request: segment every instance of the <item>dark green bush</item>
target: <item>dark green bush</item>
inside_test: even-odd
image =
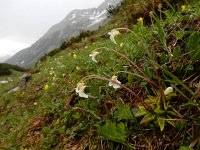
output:
[[[27,70],[21,67],[14,65],[2,63],[0,63],[0,76],[5,75],[10,75],[12,73],[11,70],[11,69],[22,72],[28,71]]]

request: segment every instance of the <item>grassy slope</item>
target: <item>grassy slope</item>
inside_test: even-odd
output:
[[[112,23],[105,26],[92,37],[88,38],[83,39],[81,43],[75,44],[72,48],[68,48],[52,57],[48,57],[46,61],[38,63],[39,73],[33,75],[32,80],[20,91],[14,94],[4,97],[0,102],[0,120],[2,127],[0,130],[0,144],[2,148],[31,149],[81,149],[85,148],[94,149],[126,149],[126,147],[134,147],[138,149],[142,147],[155,149],[159,147],[163,150],[165,146],[171,149],[176,149],[183,145],[188,145],[194,141],[194,137],[198,136],[195,131],[199,129],[199,116],[198,112],[199,108],[197,87],[199,78],[199,60],[191,56],[199,55],[190,50],[191,45],[195,45],[195,34],[193,40],[191,36],[194,32],[199,31],[199,4],[187,5],[186,10],[182,13],[179,4],[175,10],[169,9],[157,14],[152,17],[153,23],[151,27],[147,27],[133,19],[133,25],[129,19],[124,19],[124,16],[128,14],[128,9],[122,10],[111,21]],[[88,85],[85,92],[92,96],[87,99],[81,98],[75,93],[74,89],[79,81],[83,78],[91,74],[102,75],[110,79],[115,73],[123,85],[127,86],[133,91],[143,100],[152,95],[153,102],[146,101],[157,113],[158,107],[163,110],[167,103],[160,94],[169,86],[173,86],[177,96],[172,99],[169,97],[171,107],[167,108],[164,113],[160,112],[155,115],[147,112],[146,123],[140,125],[141,121],[143,117],[134,118],[135,111],[138,111],[137,106],[142,107],[138,100],[124,89],[114,89],[108,86],[108,82],[97,79],[92,79],[84,82]],[[104,39],[109,31],[114,27],[121,27],[114,23],[123,20],[120,24],[124,26],[128,26],[134,33],[119,30],[123,33],[116,37],[117,45],[113,44],[108,37]],[[106,46],[107,50],[103,49],[97,50],[101,53],[96,57],[98,63],[93,62],[89,56],[92,50]],[[127,57],[141,69],[141,72],[129,62],[110,50],[113,49]],[[131,73],[139,74],[151,80],[156,85],[137,76],[133,76]],[[149,18],[144,14],[144,23],[148,23]],[[142,14],[141,10],[137,13],[133,14],[137,18],[138,14]],[[122,7],[130,6],[131,1],[127,0],[128,5]],[[97,39],[92,44],[90,38]],[[163,127],[165,124],[163,132],[159,131]],[[167,117],[168,123],[163,122]],[[125,71],[130,73],[124,73],[118,71]],[[44,89],[48,84],[48,90]],[[193,95],[196,91],[196,97]],[[195,47],[199,51],[199,47]],[[171,111],[170,115],[167,111]]]

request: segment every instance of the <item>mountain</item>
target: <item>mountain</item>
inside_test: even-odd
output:
[[[80,31],[93,30],[97,29],[99,26],[103,24],[108,20],[107,13],[106,9],[107,9],[109,5],[113,5],[116,6],[122,0],[105,0],[99,7],[95,8],[76,10],[71,11],[62,21],[57,24],[56,24],[49,29],[46,34],[45,34],[31,46],[27,48],[22,50],[6,61],[6,63],[22,66],[20,67],[31,67],[43,56],[55,48],[59,47],[63,41],[78,35]]]

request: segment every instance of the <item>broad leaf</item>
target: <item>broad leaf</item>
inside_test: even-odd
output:
[[[98,132],[100,135],[102,139],[109,140],[121,143],[124,143],[126,139],[126,135],[125,124],[121,122],[117,124],[114,122],[108,121],[102,126],[98,127]]]
[[[160,131],[163,131],[164,130],[165,122],[165,118],[161,117],[158,117],[157,119],[160,129]]]
[[[144,124],[149,122],[155,119],[156,117],[156,116],[151,114],[147,114],[147,116],[146,114],[142,120],[141,120],[140,124]]]
[[[182,146],[178,149],[181,150],[193,150],[193,149],[187,146]]]
[[[158,106],[154,111],[156,112],[154,113],[160,114],[164,114],[166,111],[162,108],[160,107],[162,106]]]
[[[190,53],[190,57],[193,62],[198,60],[199,58],[200,60],[200,44],[199,46],[200,40],[200,33],[196,32],[195,32],[191,34],[189,38],[188,48]]]
[[[139,106],[139,110],[136,114],[135,116],[138,117],[143,116],[147,114],[149,114],[149,113],[143,106]]]
[[[118,106],[118,111],[115,112],[114,117],[115,118],[119,121],[123,120],[124,118],[126,120],[133,119],[133,116],[130,109],[131,109],[129,105],[125,105],[124,107],[122,106]]]

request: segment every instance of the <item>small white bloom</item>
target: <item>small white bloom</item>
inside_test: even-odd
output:
[[[78,83],[76,88],[75,89],[76,93],[80,95],[79,96],[84,98],[88,98],[88,95],[84,93],[84,88],[85,90],[86,86],[84,83]]]
[[[95,57],[101,52],[95,51],[93,52],[88,56],[92,57],[92,60],[97,63],[97,61]]]
[[[165,96],[173,92],[173,87],[167,87],[165,91],[164,90],[164,94]]]
[[[107,33],[110,35],[110,39],[114,44],[118,44],[117,43],[114,38],[115,38],[115,36],[122,34],[117,30],[110,30],[112,31]]]
[[[109,86],[113,86],[113,88],[118,89],[116,88],[120,88],[120,86],[110,81],[109,84]],[[116,79],[119,77],[115,76],[111,76],[113,77],[111,79],[116,82],[120,84],[122,83]]]

